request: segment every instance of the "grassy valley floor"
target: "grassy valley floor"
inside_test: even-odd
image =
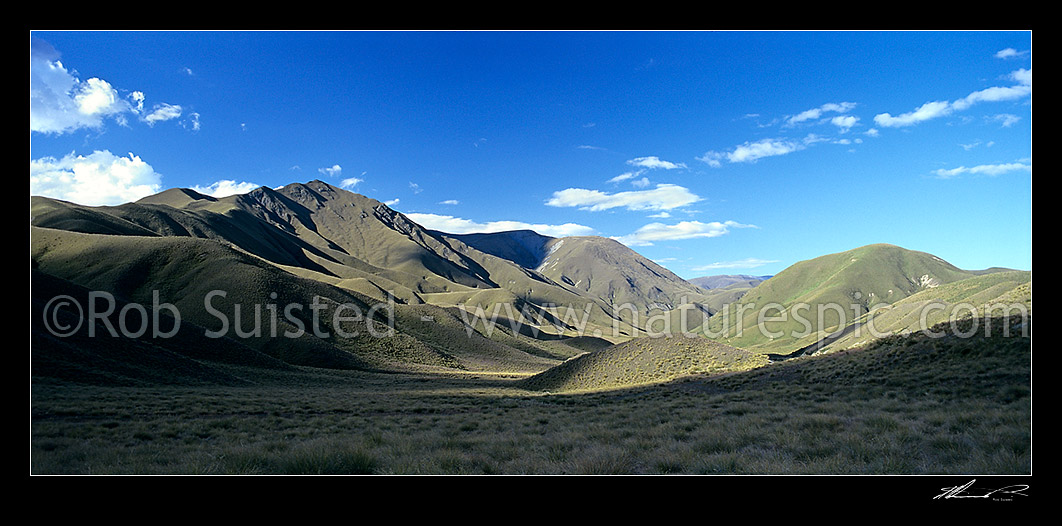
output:
[[[558,394],[521,390],[512,377],[334,372],[315,369],[257,377],[254,387],[102,387],[33,382],[31,406],[31,474],[841,474],[1030,474],[1031,470],[1031,346],[1029,337],[942,339],[892,338],[863,350],[787,361],[745,372],[710,377],[696,376],[665,384],[611,391]]]

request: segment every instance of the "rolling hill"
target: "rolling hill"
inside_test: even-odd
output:
[[[355,305],[363,312],[382,302],[393,302],[397,336],[385,340],[368,338],[331,340],[304,333],[292,339],[255,335],[238,343],[288,364],[344,368],[438,367],[534,373],[588,349],[598,349],[644,331],[651,313],[670,318],[675,302],[701,299],[702,291],[615,241],[592,237],[558,239],[527,232],[459,236],[428,230],[379,202],[316,180],[217,199],[186,189],[172,189],[120,206],[89,207],[42,197],[31,197],[31,263],[38,273],[85,288],[111,292],[124,303],[150,304],[150,291],[158,291],[185,314],[187,321],[216,331],[219,315],[204,312],[204,297],[212,291],[225,290],[227,295],[213,297],[220,311],[230,315],[237,305],[276,307],[307,303],[314,297],[327,298],[331,305]],[[290,321],[283,315],[270,328],[275,336],[311,324],[304,310]]]
[[[690,376],[750,370],[765,365],[768,359],[763,355],[746,351],[703,338],[676,337],[643,337],[577,356],[547,370],[517,382],[520,387],[531,390],[557,392],[593,391],[631,387],[666,382]]]
[[[992,276],[1006,269],[990,269],[983,271],[971,271],[960,269],[933,255],[886,244],[875,244],[798,262],[746,292],[739,300],[711,319],[704,333],[738,347],[763,352],[789,352],[813,344],[829,334],[840,330],[874,310],[894,304],[923,291],[931,291],[948,284],[979,276]]]
[[[189,327],[217,332],[222,315],[233,330],[251,322],[233,317],[239,306],[264,308],[269,316],[264,330],[213,342],[234,342],[233,348],[279,365],[353,369],[484,371],[536,376],[529,384],[582,389],[666,380],[695,371],[743,368],[798,351],[812,353],[866,343],[853,330],[824,337],[874,313],[875,328],[890,335],[910,330],[917,310],[931,302],[1015,299],[1031,304],[1031,274],[995,269],[964,271],[932,255],[881,243],[799,262],[774,276],[721,276],[690,283],[612,239],[591,236],[555,238],[528,231],[457,235],[426,229],[380,202],[317,180],[214,199],[188,189],[172,189],[120,206],[89,207],[42,197],[31,197],[31,280],[43,283],[110,292],[121,305],[152,305],[154,292],[179,309]],[[367,329],[388,321],[394,330],[384,339],[361,331],[350,337],[337,337],[351,321],[320,321],[308,305],[318,297],[323,309],[350,306],[362,314],[385,304],[389,319],[358,320]],[[205,364],[216,361],[210,356],[186,355],[155,341],[156,347]],[[205,297],[218,290],[226,292],[212,297],[213,312],[204,309]],[[699,339],[655,337],[681,333],[708,337]],[[326,337],[303,329],[321,323]],[[762,325],[759,318],[765,306],[773,307]],[[301,307],[291,314],[278,312],[291,304]],[[35,302],[47,300],[34,289]],[[276,338],[296,331],[299,337]]]

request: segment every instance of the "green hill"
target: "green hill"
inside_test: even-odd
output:
[[[813,342],[847,325],[876,307],[895,303],[916,293],[978,275],[974,272],[962,270],[933,255],[885,244],[875,244],[796,263],[750,290],[724,311],[712,318],[706,330],[707,334],[738,347],[768,352],[788,352]]]
[[[979,275],[918,292],[892,304],[882,306],[857,320],[859,331],[854,330],[820,348],[816,352],[829,352],[866,344],[875,339],[897,334],[915,333],[943,325],[947,326],[949,332],[958,331],[960,326],[969,327],[970,320],[978,320],[981,326],[975,329],[979,331],[991,331],[992,327],[984,327],[995,317],[1011,317],[1017,319],[1030,315],[1032,311],[1031,271],[998,271],[992,273]],[[961,330],[969,331],[972,327]]]

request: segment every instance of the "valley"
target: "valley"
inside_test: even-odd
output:
[[[989,338],[945,342],[927,339],[897,339],[867,350],[815,357],[722,376],[697,375],[667,384],[572,394],[553,394],[527,389],[506,374],[393,374],[301,368],[271,371],[225,366],[232,377],[254,378],[254,384],[101,386],[36,380],[33,389],[31,470],[35,473],[220,474],[510,474],[541,475],[674,474],[703,475],[826,474],[851,475],[1018,474],[1031,472],[1030,344],[1028,338],[998,333]]]
[[[318,180],[217,198],[177,188],[122,205],[90,207],[42,197],[31,197],[31,469],[32,473],[367,474],[1020,474],[1031,473],[1031,272],[1006,269],[964,270],[924,252],[879,243],[799,262],[772,276],[719,276],[687,281],[613,239],[590,236],[550,237],[526,230],[480,234],[453,234],[427,229],[380,202]]]

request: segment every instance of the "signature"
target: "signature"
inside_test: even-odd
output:
[[[964,485],[951,487],[941,488],[943,492],[935,497],[934,500],[939,499],[966,498],[991,498],[997,500],[1005,499],[1010,496],[1018,495],[1026,497],[1030,495],[1022,492],[1029,489],[1029,486],[1021,484],[1007,486],[1002,488],[986,491],[980,488],[973,488],[973,491],[979,491],[985,493],[979,493],[967,492],[977,479],[974,479]]]

